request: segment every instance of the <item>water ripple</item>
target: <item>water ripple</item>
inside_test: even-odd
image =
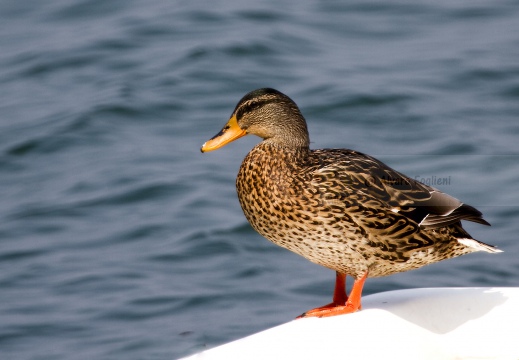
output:
[[[307,118],[313,147],[348,147],[371,154],[410,176],[423,178],[450,177],[453,182],[440,188],[481,209],[494,226],[487,228],[467,225],[470,233],[505,250],[499,257],[472,255],[387,278],[368,280],[365,294],[402,288],[426,286],[516,286],[519,201],[518,100],[519,90],[517,2],[507,0],[490,4],[419,3],[408,1],[262,3],[218,2],[211,7],[194,2],[56,1],[47,3],[1,2],[0,104],[0,195],[2,202],[0,229],[0,300],[2,357],[17,359],[105,359],[178,358],[290,320],[307,309],[329,301],[333,287],[333,273],[266,241],[248,225],[236,197],[235,177],[243,157],[259,140],[249,136],[214,153],[201,155],[199,146],[223,127],[237,101],[249,90],[266,86],[278,88],[294,98]]]

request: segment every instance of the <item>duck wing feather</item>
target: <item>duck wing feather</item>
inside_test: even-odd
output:
[[[329,186],[319,187],[327,193],[323,196],[337,200],[349,197],[358,198],[366,206],[370,207],[370,204],[382,211],[401,215],[423,228],[439,228],[457,223],[461,220],[467,220],[486,225],[491,225],[483,219],[480,211],[441,191],[404,175],[371,156],[353,150],[339,149],[325,149],[313,151],[319,160],[319,164],[312,174],[312,182],[316,184],[327,182]]]

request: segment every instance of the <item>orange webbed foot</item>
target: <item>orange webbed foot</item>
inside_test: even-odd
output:
[[[368,273],[366,272],[361,278],[355,281],[349,298],[345,297],[345,291],[340,288],[345,289],[345,275],[337,273],[335,290],[334,295],[334,301],[327,305],[310,310],[297,317],[296,319],[308,317],[327,317],[351,313],[355,312],[361,309],[361,295],[365,280],[367,279]],[[348,300],[342,302],[343,298]],[[344,298],[342,295],[344,292]]]
[[[361,309],[360,304],[356,304],[352,302],[348,301],[345,305],[340,305],[332,306],[328,307],[328,305],[310,310],[297,317],[297,319],[301,318],[312,317],[317,317],[321,318],[324,317],[328,317],[345,314],[352,313],[357,311]]]

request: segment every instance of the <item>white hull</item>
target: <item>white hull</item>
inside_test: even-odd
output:
[[[191,356],[187,359],[263,360],[270,359],[384,359],[414,360],[425,359],[502,359],[519,360],[519,288],[428,288],[393,291],[363,297],[363,310],[356,313],[327,318],[307,318],[293,321]]]

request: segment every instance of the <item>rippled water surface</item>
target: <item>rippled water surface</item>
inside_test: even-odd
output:
[[[422,179],[482,210],[492,227],[469,224],[465,227],[476,237],[504,249],[501,255],[475,254],[437,264],[416,271],[367,281],[364,294],[413,287],[464,286],[518,286],[519,178],[519,6],[518,1],[468,2],[451,1],[265,2],[214,1],[210,5],[197,1],[51,1],[44,2],[0,1],[0,275],[0,351],[3,359],[175,359],[287,321],[310,308],[330,302],[334,274],[268,242],[250,228],[240,209],[233,182],[242,158],[259,139],[245,138],[216,152],[202,155],[198,148],[222,127],[239,99],[251,89],[268,86],[284,91],[299,104],[308,121],[313,147],[349,147],[371,154],[413,178]]]

